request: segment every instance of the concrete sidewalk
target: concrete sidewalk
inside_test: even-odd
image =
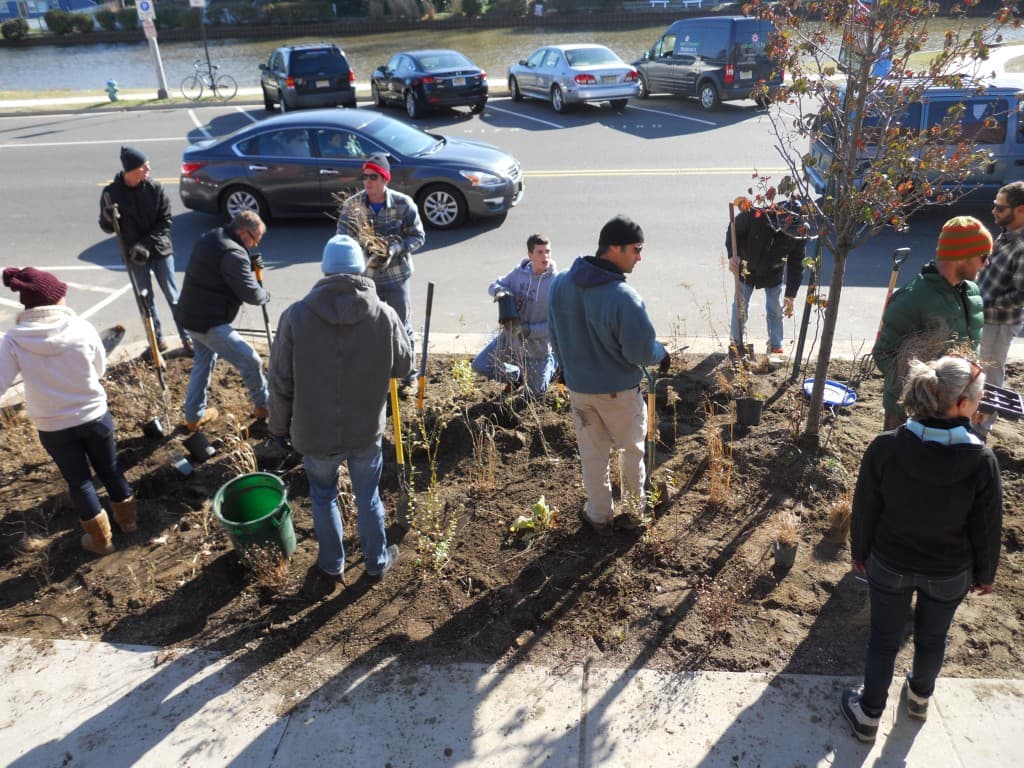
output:
[[[896,681],[877,743],[871,748],[856,741],[838,710],[839,692],[856,681],[822,676],[700,672],[670,673],[574,666],[559,669],[519,668],[504,672],[475,664],[415,668],[394,659],[367,670],[338,669],[326,685],[291,701],[258,690],[237,662],[210,652],[117,646],[92,642],[0,638],[0,666],[3,676],[0,751],[6,765],[33,768],[64,765],[105,766],[389,766],[393,768],[545,766],[659,768],[762,766],[910,766],[984,768],[1024,766],[1024,740],[1013,735],[1024,717],[1024,680],[940,679],[926,724],[905,717]]]

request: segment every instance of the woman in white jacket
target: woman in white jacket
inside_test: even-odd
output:
[[[23,378],[27,412],[37,428],[41,444],[52,457],[69,486],[71,500],[85,530],[81,546],[100,556],[114,551],[110,523],[92,484],[93,469],[107,489],[115,519],[123,532],[130,533],[138,529],[134,496],[118,464],[113,422],[100,379],[104,372],[107,358],[96,329],[64,304],[68,286],[50,273],[30,267],[3,269],[3,284],[19,294],[25,310],[18,315],[17,323],[0,342],[0,392],[6,392],[20,372]]]

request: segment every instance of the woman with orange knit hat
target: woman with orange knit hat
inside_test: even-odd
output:
[[[21,268],[11,267],[3,270],[3,284],[18,293],[25,309],[18,315],[17,322],[0,343],[0,392],[6,391],[19,373],[23,376],[26,409],[37,429],[41,442],[68,483],[71,499],[85,532],[80,542],[86,550],[103,556],[114,551],[111,528],[92,483],[93,468],[107,489],[116,522],[125,534],[137,530],[135,498],[118,464],[112,417],[108,409],[106,393],[100,381],[106,366],[105,352],[97,330],[65,304],[67,285],[52,274],[32,267]]]
[[[925,265],[919,274],[893,294],[884,311],[881,331],[873,349],[874,361],[885,378],[883,398],[886,430],[894,429],[906,420],[905,412],[899,401],[908,362],[913,356],[925,361],[940,356],[952,347],[966,342],[978,354],[984,321],[982,296],[974,280],[991,253],[994,238],[982,222],[972,216],[959,216],[946,222],[939,236],[935,260]]]

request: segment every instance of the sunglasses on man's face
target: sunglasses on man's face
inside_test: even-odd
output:
[[[1007,204],[1001,204],[993,200],[993,209],[1001,212],[1008,209],[1012,208],[1012,206]]]
[[[377,181],[382,177],[378,174],[362,174],[361,178],[365,181],[369,180],[372,181]]]

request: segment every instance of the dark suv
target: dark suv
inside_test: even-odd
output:
[[[333,44],[321,43],[280,47],[273,51],[267,64],[260,64],[261,74],[260,78],[265,108],[271,112],[277,103],[282,112],[303,108],[343,106],[356,107],[355,76],[343,51]]]

